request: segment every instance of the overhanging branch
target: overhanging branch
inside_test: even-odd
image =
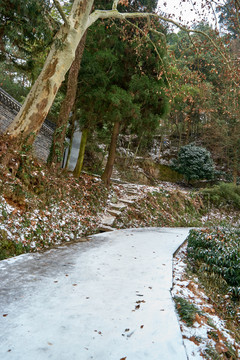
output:
[[[153,17],[163,21],[174,25],[180,29],[188,33],[188,34],[193,33],[199,34],[207,38],[210,43],[216,48],[218,52],[225,61],[228,68],[231,72],[234,72],[230,65],[230,62],[220,48],[207,33],[203,32],[203,31],[191,29],[173,20],[160,15],[156,13],[142,13],[138,12],[130,13],[121,13],[115,8],[112,10],[95,10],[89,17],[87,27],[91,26],[93,23],[99,19],[107,19],[111,18],[120,19],[124,20],[134,18],[148,18]],[[114,0],[114,2],[117,6],[118,1]]]
[[[56,7],[64,22],[66,26],[70,27],[69,21],[68,20],[58,0],[53,0],[54,3]]]

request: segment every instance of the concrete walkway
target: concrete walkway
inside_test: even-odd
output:
[[[171,229],[157,228],[153,229],[123,230],[94,236],[92,241],[64,247],[41,254],[29,254],[0,262],[0,359],[29,360],[44,360],[48,359],[61,360],[123,360],[186,360],[187,358],[172,299],[169,291],[172,283],[172,254],[187,237],[189,229]]]

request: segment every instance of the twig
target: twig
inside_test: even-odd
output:
[[[67,27],[70,27],[70,25],[68,20],[58,0],[53,0],[54,3],[56,7],[64,22]]]
[[[113,1],[112,10],[115,11],[117,10],[117,8],[119,0],[115,0]]]

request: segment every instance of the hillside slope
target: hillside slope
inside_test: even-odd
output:
[[[119,199],[125,200],[122,210],[115,213],[111,227],[116,228],[163,226],[206,226],[224,223],[239,223],[239,211],[220,211],[216,208],[212,209],[204,203],[202,198],[197,192],[193,192],[170,183],[160,182],[156,186],[152,186],[123,183],[113,183],[110,189],[105,188],[99,177],[82,174],[79,179],[75,179],[71,173],[51,169],[31,158],[21,161],[18,173],[14,176],[3,168],[0,169],[0,259],[30,251],[42,250],[68,242],[86,240],[86,236],[101,231],[103,218],[109,215],[110,207],[119,202]]]

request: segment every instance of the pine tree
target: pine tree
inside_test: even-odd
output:
[[[164,74],[163,66],[166,50],[161,38],[153,39],[157,44],[157,53],[149,39],[150,34],[146,37],[141,31],[141,27],[144,28],[144,24],[136,24],[134,32],[131,24],[123,25],[118,21],[98,24],[91,29],[86,46],[79,78],[79,107],[81,111],[81,128],[87,128],[92,132],[94,128],[105,127],[112,131],[107,164],[102,177],[108,186],[116,153],[116,143],[119,132],[128,130],[140,134],[151,134],[158,127],[160,117],[168,111],[167,100],[164,90],[167,86],[166,78]]]
[[[23,71],[33,72],[39,56],[52,42],[54,34],[59,26],[56,21],[51,16],[51,5],[49,0],[0,0],[0,60],[10,62]]]

